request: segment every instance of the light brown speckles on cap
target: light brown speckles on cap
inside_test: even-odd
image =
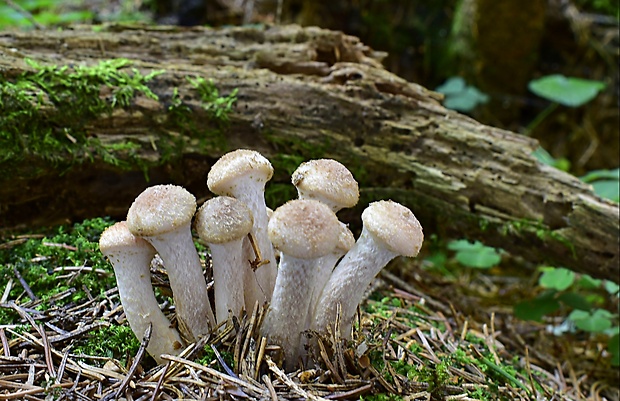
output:
[[[362,214],[362,219],[364,226],[376,239],[381,241],[388,250],[397,254],[410,257],[414,257],[419,253],[424,239],[422,227],[412,211],[405,207],[393,201],[380,201],[371,203]]]
[[[171,231],[190,222],[196,210],[196,200],[194,196],[182,187],[174,185],[156,185],[146,189],[135,199],[128,212],[127,219],[127,226],[134,234],[144,236],[150,236],[157,235]]]
[[[205,242],[219,244],[239,239],[247,235],[251,231],[253,224],[253,217],[251,212],[245,204],[237,199],[225,196],[219,196],[206,201],[199,209],[196,215],[195,226],[201,237]]]
[[[337,211],[341,209],[355,206],[359,199],[359,189],[358,184],[349,170],[343,165],[337,161],[332,159],[317,159],[302,163],[295,171],[292,176],[292,183],[297,187],[300,199],[314,199],[326,203],[332,210]]]
[[[135,236],[127,229],[126,222],[122,221],[115,224],[105,229],[100,238],[99,243],[100,251],[105,254],[114,254],[116,250],[120,250],[125,251],[132,248],[143,248],[152,252],[155,253],[155,251],[149,243],[143,239]]]
[[[273,168],[268,160],[258,152],[252,150],[241,149],[227,153],[222,156],[212,167],[208,175],[207,184],[211,191],[219,195],[233,196],[233,193],[239,188],[235,188],[238,183],[240,178],[245,176],[257,182],[265,183],[270,180],[273,174]]]
[[[340,224],[332,210],[323,203],[313,200],[292,200],[281,206],[275,210],[269,222],[268,229],[269,237],[276,248],[286,254],[303,259],[311,259],[326,255],[333,251],[337,245],[340,233]]]

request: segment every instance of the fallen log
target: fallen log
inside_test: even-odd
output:
[[[352,37],[333,31],[295,26],[226,28],[222,29],[113,25],[105,27],[77,27],[63,31],[0,32],[0,225],[6,228],[47,224],[100,215],[123,216],[134,197],[148,185],[164,182],[181,183],[200,198],[207,197],[206,171],[223,152],[240,147],[257,149],[271,159],[277,172],[270,194],[280,200],[292,195],[287,176],[302,159],[334,157],[348,166],[362,185],[362,205],[373,199],[390,198],[410,206],[423,223],[427,235],[434,232],[457,238],[478,239],[536,263],[559,265],[617,282],[619,277],[619,205],[596,197],[589,186],[567,174],[537,162],[532,153],[538,143],[533,139],[480,124],[468,117],[442,107],[440,95],[388,73],[380,64],[381,56]],[[341,218],[357,223],[358,210]]]

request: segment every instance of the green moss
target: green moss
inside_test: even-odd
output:
[[[215,351],[210,344],[204,346],[204,355],[196,360],[196,362],[202,365],[209,366],[218,361]],[[224,362],[229,368],[234,369],[234,356],[233,352],[226,351],[222,351],[218,350],[219,353]]]
[[[140,344],[140,340],[138,340],[128,325],[112,325],[101,327],[92,331],[86,336],[80,337],[72,351],[74,354],[112,358],[120,361],[125,364],[129,356],[134,356],[138,351]],[[89,358],[88,363],[93,363]]]
[[[41,160],[61,170],[68,169],[77,164],[97,159],[124,169],[140,169],[146,172],[150,166],[165,163],[180,154],[188,136],[199,141],[200,146],[220,148],[225,147],[225,138],[222,132],[236,98],[237,90],[226,96],[221,96],[212,81],[201,77],[187,77],[192,87],[197,92],[203,109],[207,112],[210,122],[215,122],[216,128],[197,128],[193,121],[191,108],[183,103],[182,97],[176,88],[164,122],[165,128],[154,145],[161,156],[148,161],[140,156],[141,144],[127,140],[121,143],[105,143],[90,134],[89,128],[95,120],[111,113],[116,109],[129,108],[136,97],[140,96],[159,101],[158,97],[149,87],[150,82],[165,71],[159,70],[143,75],[137,68],[131,68],[131,61],[124,59],[104,60],[93,66],[48,66],[26,59],[32,71],[25,72],[15,78],[0,77],[0,113],[3,117],[0,121],[0,169],[6,174],[10,173],[12,166],[23,160]],[[168,134],[169,131],[183,134]]]
[[[99,236],[104,229],[113,223],[107,218],[96,218],[69,226],[60,226],[43,238],[35,236],[13,246],[0,250],[0,287],[5,289],[9,280],[15,280],[16,270],[34,293],[42,301],[35,307],[41,311],[52,305],[64,305],[84,299],[88,290],[91,296],[96,296],[115,286],[115,281],[112,268],[105,260],[99,250],[98,245]],[[9,300],[18,300],[22,304],[30,301],[21,285],[13,285],[8,297]],[[12,321],[16,317],[10,309],[0,309],[0,320]],[[77,274],[66,277],[68,267],[77,268],[86,268]],[[69,295],[55,300],[55,295],[69,291]]]
[[[363,306],[370,316],[376,318],[376,324],[364,327],[372,332],[364,339],[371,349],[368,354],[372,365],[380,372],[388,383],[394,384],[395,380],[393,373],[410,381],[426,383],[433,399],[442,399],[445,395],[446,387],[450,385],[458,385],[461,379],[450,370],[452,369],[465,370],[473,366],[485,373],[486,381],[485,386],[478,389],[468,387],[469,394],[485,396],[475,398],[480,400],[503,399],[498,388],[507,384],[520,389],[529,394],[532,391],[523,384],[523,378],[528,377],[519,358],[507,360],[500,359],[499,364],[494,360],[495,356],[485,339],[468,332],[464,342],[455,343],[453,348],[434,348],[436,361],[430,360],[425,355],[428,351],[417,341],[408,341],[408,350],[426,362],[421,365],[411,364],[411,361],[389,359],[383,352],[386,334],[374,332],[380,330],[385,330],[385,322],[395,320],[412,327],[422,328],[430,325],[438,327],[439,332],[445,333],[446,328],[431,319],[426,318],[426,312],[414,303],[405,302],[401,299],[382,295],[380,291],[371,295],[371,299]],[[390,341],[394,341],[398,333],[392,333]],[[403,343],[394,343],[394,347],[404,347]]]
[[[37,157],[54,163],[81,162],[99,155],[109,162],[112,149],[88,134],[88,124],[101,115],[111,113],[114,108],[128,107],[134,97],[141,95],[157,100],[157,96],[148,88],[147,83],[164,71],[156,71],[144,76],[136,68],[126,71],[131,61],[124,59],[105,60],[94,66],[45,66],[27,58],[25,62],[35,71],[23,73],[13,81],[0,77],[0,111],[3,115],[0,125],[0,163],[19,160],[29,157]]]
[[[534,232],[538,238],[543,241],[554,241],[562,244],[570,250],[574,257],[576,257],[576,253],[574,245],[566,238],[557,232],[552,230],[547,227],[540,221],[536,221],[525,219],[520,219],[522,220],[510,221],[503,224],[498,228],[499,233],[504,236],[511,235],[518,235],[524,232]]]
[[[162,161],[167,161],[171,155],[181,154],[181,149],[186,145],[185,141],[187,137],[197,140],[201,149],[211,149],[224,153],[228,148],[225,132],[228,125],[228,115],[237,99],[237,89],[233,90],[229,95],[221,96],[213,81],[202,77],[185,77],[200,98],[202,108],[206,113],[211,122],[216,123],[214,128],[204,125],[198,126],[192,115],[192,110],[181,98],[178,88],[174,88],[173,94],[168,110],[168,119],[166,125],[170,128],[181,132],[183,136],[169,136],[165,142],[160,141],[159,145],[162,149]]]

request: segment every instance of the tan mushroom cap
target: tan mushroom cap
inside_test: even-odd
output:
[[[196,210],[196,200],[194,196],[182,187],[174,185],[157,185],[148,188],[141,193],[134,201],[129,209],[127,217],[127,226],[133,234],[143,236],[154,236],[172,231],[190,222]]]
[[[113,255],[115,251],[121,250],[121,251],[125,252],[132,247],[137,250],[142,248],[146,251],[150,251],[155,255],[155,250],[148,242],[141,238],[135,236],[127,229],[126,222],[122,221],[110,226],[104,230],[100,237],[99,244],[100,251],[104,254]]]
[[[424,238],[422,228],[419,222],[411,210],[396,202],[389,201],[380,201],[371,203],[362,214],[362,220],[365,228],[373,235],[375,239],[380,240],[388,250],[397,254],[410,257],[416,256],[420,251]]]
[[[208,175],[207,182],[208,188],[214,193],[220,195],[233,196],[236,188],[235,187],[239,179],[243,177],[251,177],[256,181],[265,183],[270,180],[273,174],[273,168],[268,160],[258,152],[252,150],[242,149],[238,149],[222,156],[212,167]]]
[[[300,198],[316,199],[324,202],[333,208],[341,209],[355,206],[359,199],[359,187],[351,172],[343,165],[337,161],[332,159],[317,159],[302,163],[295,171],[292,176],[292,183],[297,187]]]
[[[324,256],[333,251],[338,243],[340,234],[340,224],[335,214],[329,207],[322,203],[314,200],[292,200],[281,206],[275,210],[269,222],[268,229],[269,237],[275,247],[282,252],[293,257],[303,259],[310,259]]]
[[[343,255],[351,249],[355,244],[355,238],[353,234],[349,228],[345,224],[341,224],[340,227],[338,242],[336,246],[335,251],[336,252]]]
[[[234,198],[225,196],[219,196],[206,201],[199,209],[196,215],[195,223],[195,228],[199,232],[201,239],[208,243],[217,244],[225,243],[245,237],[251,230],[253,225],[253,217],[249,208],[242,202]]]

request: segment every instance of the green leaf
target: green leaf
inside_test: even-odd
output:
[[[483,245],[481,242],[477,241],[471,243],[466,240],[458,240],[456,241],[451,241],[448,245],[448,249],[455,251],[457,251],[455,257],[458,262],[465,266],[474,268],[487,269],[497,265],[501,260],[501,254],[494,248]]]
[[[603,198],[609,199],[616,202],[620,202],[620,168],[610,170],[594,170],[579,178],[584,182],[592,184],[594,192],[598,195]]]
[[[544,164],[549,165],[558,169],[566,172],[570,170],[570,162],[565,158],[555,158],[543,148],[540,145],[532,154],[537,160]]]
[[[620,334],[616,334],[608,340],[608,351],[611,355],[611,365],[616,367],[620,366]]]
[[[595,289],[600,288],[601,284],[602,284],[602,280],[593,278],[593,277],[587,274],[582,274],[578,282],[578,286],[585,289]]]
[[[609,180],[613,180],[620,181],[620,167],[612,170],[594,170],[589,172],[585,175],[579,178],[584,182],[591,183],[596,181],[605,179]]]
[[[571,292],[561,293],[557,298],[557,300],[574,309],[585,310],[587,311],[592,309],[591,303],[583,296],[577,293]]]
[[[435,89],[436,91],[445,95],[450,95],[457,94],[465,90],[466,86],[465,80],[461,77],[450,77],[446,82]]]
[[[603,180],[601,181],[597,181],[592,184],[594,193],[603,198],[605,198],[616,202],[620,202],[620,185],[619,181],[611,180]]]
[[[568,77],[558,74],[554,74],[530,81],[527,87],[535,94],[548,100],[570,107],[578,107],[592,100],[599,92],[605,88],[605,84],[600,81],[589,80],[578,78]]]
[[[587,332],[602,332],[608,329],[612,326],[611,320],[613,316],[611,313],[603,309],[597,309],[592,312],[589,312],[581,310],[574,310],[568,317],[568,319],[574,322],[576,327]]]
[[[486,103],[489,99],[488,95],[483,93],[475,87],[467,85],[463,78],[459,77],[451,77],[442,85],[436,88],[436,91],[445,94],[444,106],[447,108],[463,112],[467,112],[471,111],[480,104]]]
[[[570,287],[573,283],[575,278],[575,273],[565,268],[559,268],[547,267],[549,268],[544,268],[544,272],[540,278],[539,283],[542,287],[551,289],[555,289],[559,291],[563,291]]]
[[[620,286],[612,281],[606,280],[604,282],[604,287],[609,294],[614,295],[618,295],[618,293],[620,290]]]
[[[524,301],[519,303],[514,306],[514,313],[516,317],[523,320],[542,321],[543,316],[550,314],[559,310],[561,305],[555,297],[557,293],[554,291],[547,291],[533,299]]]

